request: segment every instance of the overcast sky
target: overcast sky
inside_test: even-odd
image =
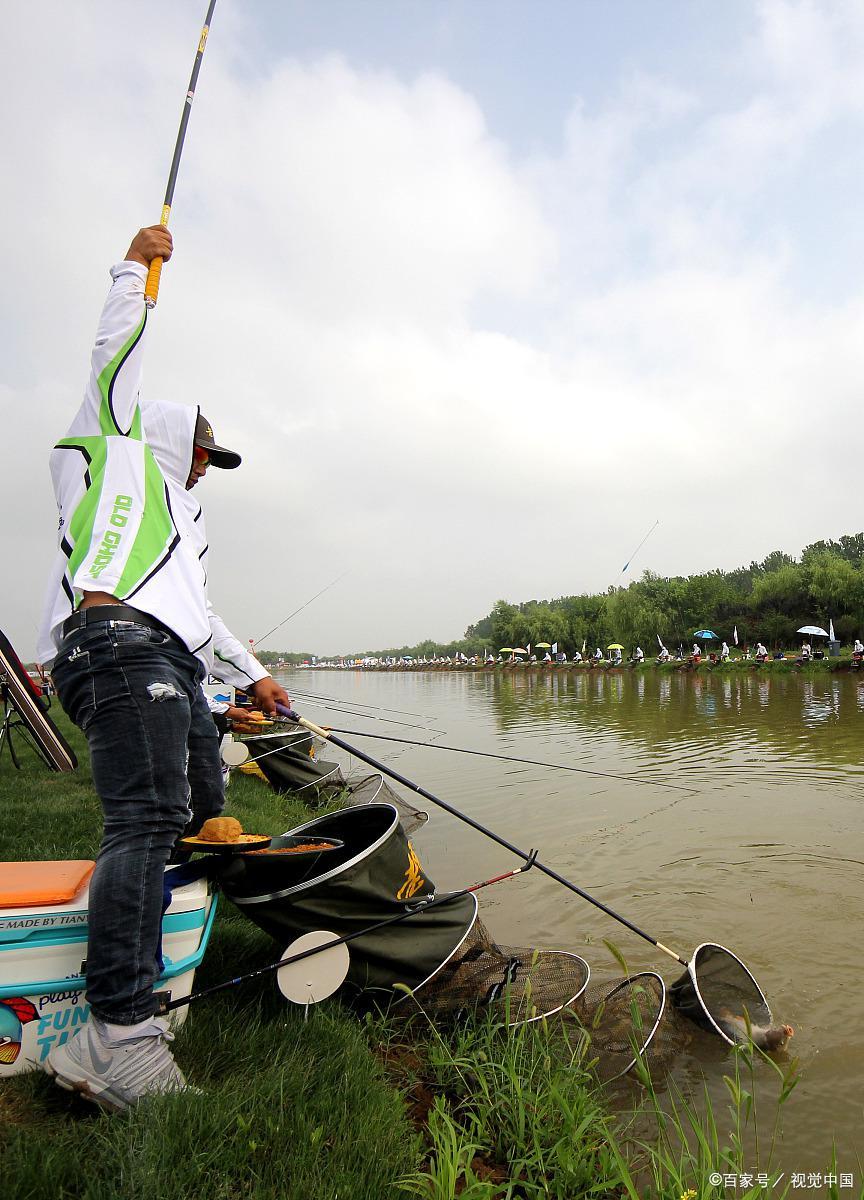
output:
[[[244,454],[239,472],[211,472],[198,491],[209,518],[212,600],[239,638],[259,637],[345,571],[347,576],[265,642],[265,648],[343,651],[457,637],[500,597],[513,601],[600,590],[651,569],[666,575],[729,567],[863,528],[860,457],[864,345],[864,10],[858,1],[725,0],[218,0],[170,218],[176,248],[150,329],[144,395],[200,403],[221,441]],[[0,377],[3,596],[0,623],[25,658],[31,658],[57,522],[46,457],[78,406],[110,264],[122,258],[134,230],[157,219],[205,4],[202,0],[89,0],[80,4],[21,1],[5,6]],[[621,566],[656,519],[660,523],[624,577]]]

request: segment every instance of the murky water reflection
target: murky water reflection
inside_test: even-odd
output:
[[[860,942],[864,911],[864,769],[861,756],[864,685],[856,678],[747,675],[731,677],[645,674],[544,674],[292,672],[285,682],[295,690],[370,705],[367,718],[297,700],[297,708],[317,722],[557,763],[597,774],[584,774],[357,739],[366,750],[524,848],[537,847],[544,861],[687,958],[701,941],[719,941],[741,956],[759,981],[777,1018],[796,1026],[792,1048],[803,1065],[803,1080],[784,1111],[784,1142],[779,1161],[788,1172],[827,1170],[834,1138],[840,1171],[854,1172],[857,1190],[864,1182],[855,1157],[861,1145],[864,1043],[859,1015]],[[537,873],[482,893],[483,918],[501,942],[574,949],[588,960],[596,976],[617,973],[602,939],[614,940],[633,968],[654,967],[670,982],[681,972],[673,962],[606,916]],[[418,841],[424,863],[439,887],[460,887],[510,866],[506,852],[435,808]],[[683,1084],[705,1075],[719,1111],[728,1103],[722,1077],[731,1063],[721,1050],[709,1061],[684,1053],[674,1075]],[[767,1088],[772,1073],[759,1069]]]

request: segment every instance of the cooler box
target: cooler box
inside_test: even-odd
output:
[[[89,879],[94,865],[90,860],[73,862],[29,863],[0,863],[0,1078],[38,1067],[54,1045],[61,1044],[88,1020],[89,1008],[84,997],[88,926]],[[156,989],[177,999],[191,994],[195,969],[203,959],[216,911],[216,899],[205,877],[174,886],[171,902],[163,917],[162,957],[165,965]],[[182,1023],[188,1010],[183,1006],[169,1016],[175,1027]]]

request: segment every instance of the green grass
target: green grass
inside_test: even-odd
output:
[[[593,1084],[591,1044],[575,1024],[552,1019],[506,1031],[489,1019],[466,1023],[445,1037],[431,1024],[412,1030],[410,1041],[394,1042],[394,1029],[384,1026],[388,1056],[403,1064],[403,1074],[430,1106],[427,1123],[428,1156],[423,1168],[405,1175],[401,1185],[409,1195],[427,1200],[446,1200],[455,1195],[480,1200],[625,1197],[638,1200],[718,1200],[725,1192],[709,1181],[713,1172],[738,1175],[763,1173],[774,1181],[784,1174],[775,1166],[782,1109],[799,1080],[795,1061],[782,1068],[760,1052],[741,1047],[730,1053],[729,1108],[716,1113],[706,1092],[691,1098],[654,1080],[646,1062],[639,1061],[634,1078],[603,1094]],[[756,1136],[757,1074],[771,1096],[762,1098],[774,1123],[766,1135]],[[769,1194],[755,1185],[735,1193],[749,1200]],[[776,1186],[769,1195],[781,1200],[789,1194],[788,1174],[785,1186]]]
[[[454,1194],[475,1197],[616,1197],[623,1194],[629,1169],[617,1160],[609,1142],[613,1123],[590,1072],[590,1047],[578,1028],[555,1021],[522,1025],[510,1030],[483,1018],[462,1025],[443,1038],[433,1025],[412,1029],[413,1052],[422,1056],[427,1092],[433,1101],[428,1120],[429,1155],[425,1167],[404,1177],[401,1185],[409,1195],[442,1200]]]
[[[188,1080],[202,1092],[154,1099],[123,1116],[107,1115],[60,1090],[41,1072],[12,1077],[0,1084],[0,1177],[3,1197],[16,1200],[176,1200],[200,1196],[212,1200],[319,1200],[363,1200],[400,1194],[392,1182],[417,1165],[422,1149],[399,1093],[388,1080],[383,1064],[370,1050],[363,1024],[335,1004],[312,1009],[306,1022],[302,1011],[284,1001],[270,979],[228,990],[193,1006],[173,1048]],[[94,857],[101,830],[100,808],[92,787],[85,744],[60,714],[56,719],[74,745],[82,767],[73,775],[52,774],[27,749],[21,749],[22,772],[15,771],[6,753],[0,760],[0,804],[4,812],[3,857],[10,859]],[[281,949],[222,898],[207,957],[196,975],[196,988],[215,983],[278,958]],[[300,802],[276,794],[260,781],[234,773],[227,808],[241,818],[246,828],[280,832],[309,817]]]

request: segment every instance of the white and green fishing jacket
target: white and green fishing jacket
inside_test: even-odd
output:
[[[62,622],[78,607],[85,591],[104,591],[163,622],[220,680],[243,688],[268,673],[228,630],[207,600],[207,540],[202,508],[185,487],[191,468],[197,409],[181,404],[139,401],[147,317],[144,295],[147,268],[127,260],[111,269],[113,283],[100,318],[84,400],[66,435],[52,450],[50,465],[59,514],[58,551],[50,579],[38,650],[41,661],[52,662],[62,638]]]

